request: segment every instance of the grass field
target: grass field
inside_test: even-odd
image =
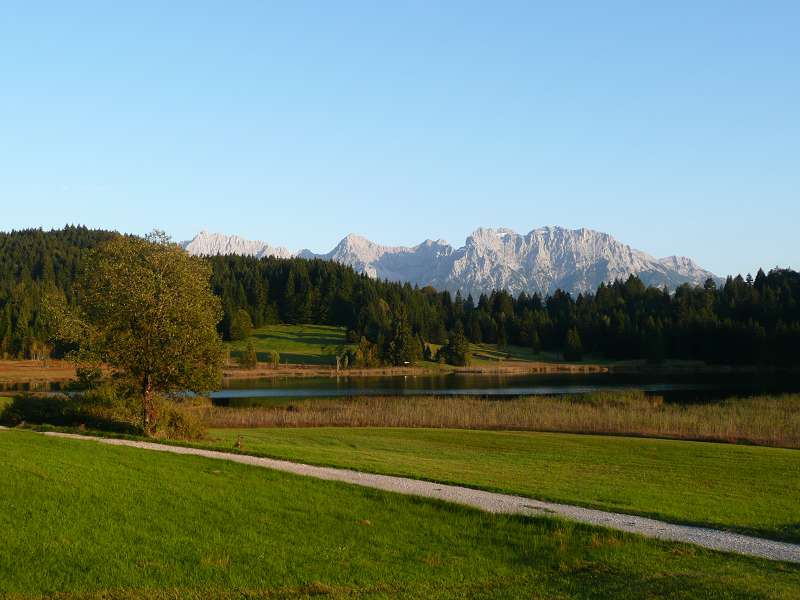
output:
[[[533,353],[531,349],[522,346],[508,345],[500,349],[496,344],[480,343],[471,343],[470,347],[475,365],[490,364],[506,361],[556,362],[565,362],[561,354],[549,352],[545,352]]]
[[[236,356],[252,341],[261,361],[269,361],[269,350],[275,350],[281,354],[281,363],[312,365],[335,365],[335,355],[338,349],[347,345],[345,328],[321,325],[268,325],[255,330],[248,340],[229,343],[232,356]]]
[[[800,541],[800,451],[737,445],[548,433],[369,428],[275,428],[267,429],[218,429],[210,431],[208,444],[229,450],[238,439],[244,452],[305,462],[461,484],[560,502],[651,516],[674,522],[684,522],[738,530],[772,538]]]
[[[281,353],[281,363],[313,365],[335,365],[335,354],[338,349],[347,345],[345,328],[341,327],[320,325],[288,325],[282,324],[265,326],[255,330],[248,340],[228,343],[234,357],[246,347],[248,342],[253,342],[261,361],[268,361],[268,352],[273,349]],[[492,344],[471,344],[475,366],[487,365],[510,361],[547,362],[545,363],[563,362],[563,357],[554,353],[533,353],[527,348],[516,346],[507,346],[502,351]],[[434,368],[439,367],[437,363],[419,361],[420,364]],[[432,344],[434,350],[438,347]]]
[[[76,374],[73,363],[62,360],[49,360],[45,361],[33,360],[0,360],[0,383],[8,383],[13,384],[22,383],[56,381],[66,381],[74,378]]]
[[[206,598],[327,597],[422,598],[644,598],[661,597],[704,598],[793,598],[800,587],[799,567],[707,551],[686,545],[670,544],[548,519],[498,516],[449,505],[196,457],[171,455],[40,436],[31,432],[0,431],[0,509],[0,597],[12,599],[50,597],[70,600],[80,598]]]

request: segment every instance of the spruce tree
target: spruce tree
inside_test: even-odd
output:
[[[531,341],[530,347],[533,354],[538,354],[541,350],[541,341],[538,332],[536,328],[532,328],[530,335]]]
[[[573,327],[567,331],[565,342],[563,355],[565,360],[570,361],[581,361],[583,357],[583,348],[580,336],[577,328]]]
[[[457,321],[454,329],[450,335],[447,344],[441,349],[444,357],[447,363],[458,366],[466,366],[470,364],[471,360],[471,354],[468,341],[464,333],[463,326],[460,321]]]

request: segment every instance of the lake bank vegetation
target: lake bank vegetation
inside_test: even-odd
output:
[[[289,400],[271,405],[238,407],[216,406],[202,397],[157,398],[154,407],[155,425],[150,434],[163,439],[202,439],[210,428],[276,428],[343,427],[425,428],[555,432],[661,438],[795,448],[800,448],[800,395],[794,394],[727,399],[709,403],[677,404],[664,402],[662,398],[634,390],[559,396],[532,396],[501,400],[467,396],[362,396],[351,398],[320,398]],[[92,391],[74,396],[23,394],[8,398],[0,408],[0,425],[53,426],[143,435],[140,407],[135,394],[116,385],[104,385]]]
[[[621,435],[754,444],[800,449],[800,394],[746,398],[733,398],[718,402],[683,405],[666,403],[659,397],[633,392],[606,392],[569,396],[532,396],[507,400],[489,400],[466,396],[394,396],[298,400],[283,405],[239,408],[202,405],[196,408],[205,424],[210,427],[398,427],[543,431]]]

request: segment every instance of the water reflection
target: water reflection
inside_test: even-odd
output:
[[[320,398],[386,395],[393,396],[429,395],[444,396],[470,395],[500,399],[531,395],[583,394],[592,392],[637,389],[650,394],[659,394],[668,402],[690,403],[711,401],[730,396],[748,396],[771,393],[800,392],[800,382],[797,377],[776,374],[652,376],[602,373],[598,374],[519,375],[452,374],[435,376],[351,377],[325,378],[285,378],[226,381],[225,389],[211,394],[216,405],[249,405],[268,404],[301,398]]]

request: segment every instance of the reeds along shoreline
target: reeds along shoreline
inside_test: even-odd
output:
[[[323,399],[303,400],[284,406],[246,408],[229,408],[209,406],[198,408],[208,427],[312,427],[317,426],[446,428],[544,431],[628,435],[755,444],[800,449],[800,394],[748,398],[735,398],[708,404],[681,405],[664,403],[661,398],[634,391],[630,392],[592,394],[581,396],[533,396],[510,400],[490,400],[468,397],[362,397],[352,399]]]

